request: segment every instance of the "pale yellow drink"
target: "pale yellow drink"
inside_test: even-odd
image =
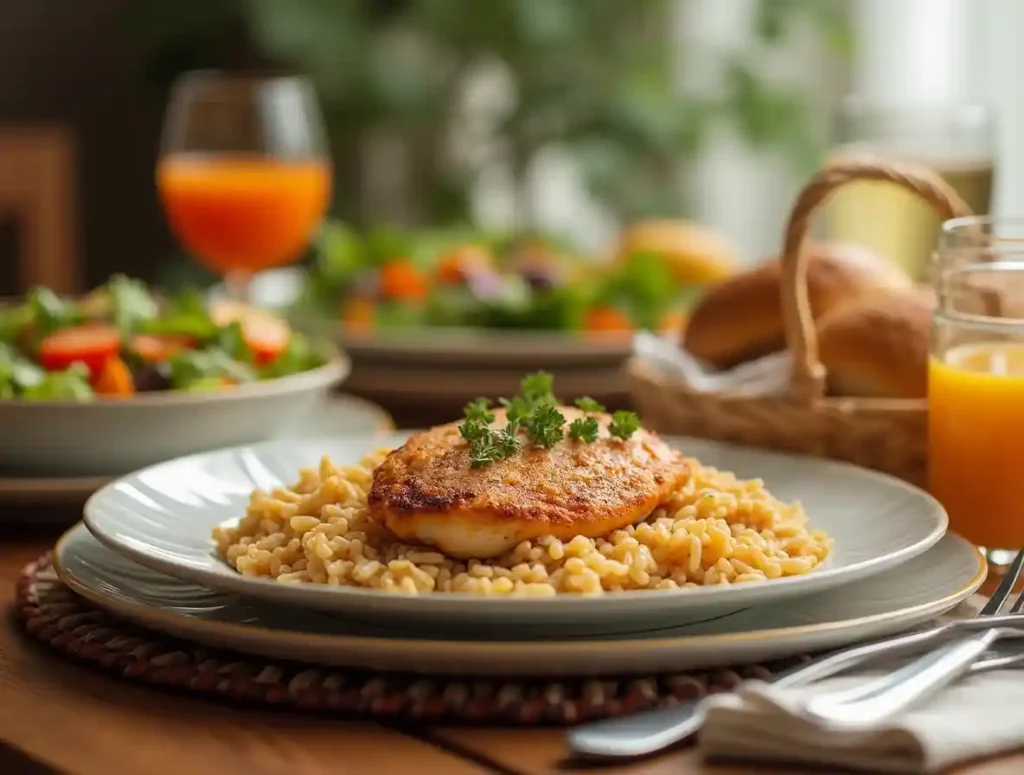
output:
[[[931,256],[937,245],[942,220],[931,205],[918,196],[891,183],[877,182],[853,182],[838,190],[825,207],[825,221],[829,240],[855,242],[871,248],[900,266],[915,280],[925,280]],[[939,173],[963,198],[976,214],[989,213],[993,184],[993,164],[991,159],[949,158],[904,158],[900,160],[924,165]],[[840,151],[832,161],[856,156],[848,156]]]

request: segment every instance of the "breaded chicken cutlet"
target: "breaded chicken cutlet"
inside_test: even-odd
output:
[[[522,541],[549,535],[568,541],[576,536],[599,537],[643,519],[687,482],[690,472],[684,457],[651,432],[639,430],[626,440],[611,437],[607,430],[609,415],[599,414],[600,435],[592,444],[567,437],[549,449],[525,445],[508,457],[478,468],[471,467],[470,450],[456,423],[436,427],[410,437],[403,446],[393,451],[375,471],[369,497],[370,514],[404,541],[434,546],[450,557],[484,559],[502,554]],[[580,410],[559,406],[568,423],[585,415]],[[492,427],[502,427],[505,422],[504,412],[497,411]]]

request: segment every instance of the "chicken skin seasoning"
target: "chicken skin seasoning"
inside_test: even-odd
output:
[[[599,413],[600,434],[591,444],[568,436],[549,449],[526,445],[505,458],[480,467],[471,466],[470,447],[460,434],[458,423],[439,426],[415,435],[388,456],[375,471],[368,501],[372,516],[402,540],[436,547],[452,558],[483,559],[498,556],[524,541],[548,535],[567,541],[576,536],[600,537],[643,519],[685,485],[691,473],[684,457],[653,433],[640,429],[627,439],[613,438],[607,430],[611,417]],[[573,407],[561,407],[567,423],[589,415]],[[503,410],[497,410],[492,427],[503,427],[506,420]]]

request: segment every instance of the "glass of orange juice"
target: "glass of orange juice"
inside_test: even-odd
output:
[[[938,306],[934,316],[929,377],[929,463],[931,492],[948,511],[951,528],[987,550],[995,562],[1005,562],[1012,552],[1024,546],[1024,219],[971,218],[953,220],[944,225],[941,246],[936,258],[935,273]]]
[[[313,88],[300,77],[261,77],[204,71],[185,74],[173,87],[164,126],[156,182],[170,228],[183,246],[201,262],[224,277],[229,295],[244,301],[252,273],[297,261],[330,205],[331,169],[321,117]]]

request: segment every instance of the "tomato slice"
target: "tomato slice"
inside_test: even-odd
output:
[[[107,360],[118,356],[121,345],[121,336],[114,326],[104,323],[92,323],[59,330],[44,339],[40,344],[38,358],[41,365],[47,370],[58,371],[66,369],[74,363],[81,362],[88,368],[91,374],[98,374]]]
[[[211,311],[211,318],[218,326],[226,326],[237,321],[241,326],[243,336],[257,363],[265,364],[272,361],[285,351],[293,334],[288,323],[272,314],[237,302],[223,301],[215,304]]]
[[[165,362],[177,353],[195,346],[195,339],[184,335],[137,335],[132,337],[130,344],[131,351],[149,363],[158,363]]]

